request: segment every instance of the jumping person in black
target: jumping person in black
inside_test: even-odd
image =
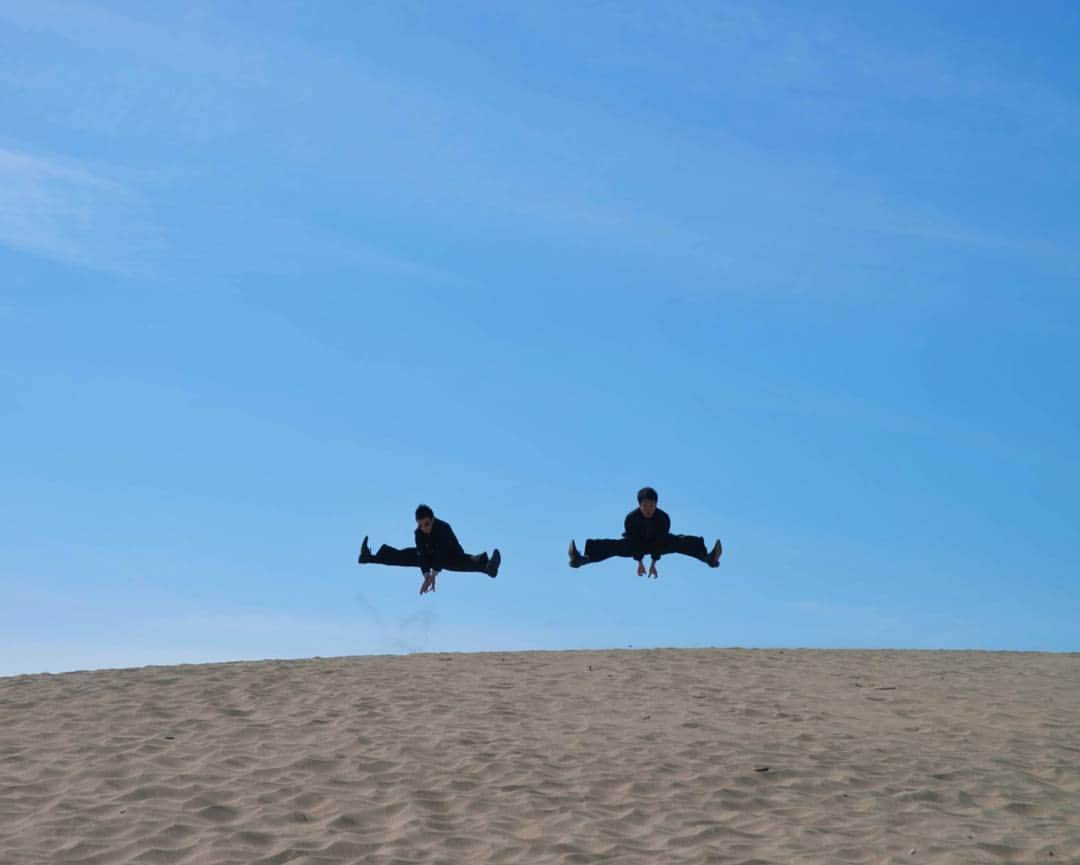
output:
[[[590,539],[586,541],[584,555],[578,551],[575,541],[571,540],[569,548],[569,563],[572,568],[601,561],[614,556],[630,557],[638,561],[637,575],[646,576],[643,556],[648,554],[652,557],[647,576],[658,578],[656,563],[664,553],[678,553],[695,558],[714,568],[718,566],[722,550],[721,542],[717,539],[711,551],[707,551],[703,537],[670,534],[670,517],[657,507],[658,495],[655,489],[646,486],[638,492],[639,507],[626,516],[622,539]]]
[[[368,545],[368,537],[363,538],[358,564],[371,563],[398,566],[419,567],[424,577],[420,590],[421,595],[436,589],[436,577],[441,570],[484,573],[493,578],[497,576],[501,558],[499,550],[495,549],[490,557],[486,552],[476,555],[466,554],[448,523],[435,518],[430,506],[420,504],[415,513],[417,528],[414,534],[415,546],[399,549],[383,544],[373,556]]]

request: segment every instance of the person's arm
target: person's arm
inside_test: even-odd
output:
[[[464,551],[449,523],[443,522],[440,524],[436,524],[440,532],[440,550],[445,552],[450,557],[460,557],[464,556]]]
[[[420,568],[425,575],[432,569],[433,563],[429,538],[417,528],[414,533],[415,544],[418,554]]]
[[[657,509],[652,519],[655,524],[655,549],[665,549],[670,533],[670,517],[663,511]],[[658,552],[651,553],[652,562],[654,563],[660,559],[662,554]]]
[[[643,536],[638,524],[639,520],[635,519],[636,511],[628,514],[624,522],[624,537],[628,542],[634,559],[640,564],[645,553]]]

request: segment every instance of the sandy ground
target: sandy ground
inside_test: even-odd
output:
[[[149,668],[0,678],[0,863],[154,863],[522,863],[956,863],[1080,863],[1080,655],[901,651],[641,650],[342,658]]]

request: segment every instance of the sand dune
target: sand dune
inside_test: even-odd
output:
[[[641,650],[346,658],[147,668],[0,679],[0,863],[203,865],[210,863],[326,865],[330,863],[743,863],[1080,863],[1080,655],[897,651]]]

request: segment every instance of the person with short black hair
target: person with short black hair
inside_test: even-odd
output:
[[[475,555],[465,553],[449,524],[442,520],[435,518],[433,510],[424,503],[416,508],[415,515],[417,527],[414,533],[415,546],[399,549],[383,544],[374,555],[370,551],[367,535],[362,541],[358,564],[370,563],[396,566],[419,567],[424,577],[420,590],[421,595],[436,589],[436,576],[443,570],[484,573],[492,578],[496,578],[501,561],[501,553],[496,547],[490,557],[486,552]]]
[[[623,537],[616,539],[590,539],[586,542],[583,556],[572,539],[569,546],[569,564],[573,569],[613,557],[630,557],[638,562],[637,572],[639,576],[647,575],[643,559],[647,553],[651,558],[648,577],[657,578],[656,562],[665,554],[683,554],[699,560],[714,568],[718,566],[722,551],[720,539],[716,541],[711,551],[706,550],[704,538],[700,536],[670,534],[671,521],[667,513],[658,508],[658,493],[654,488],[646,486],[637,493],[638,507],[625,517]]]

